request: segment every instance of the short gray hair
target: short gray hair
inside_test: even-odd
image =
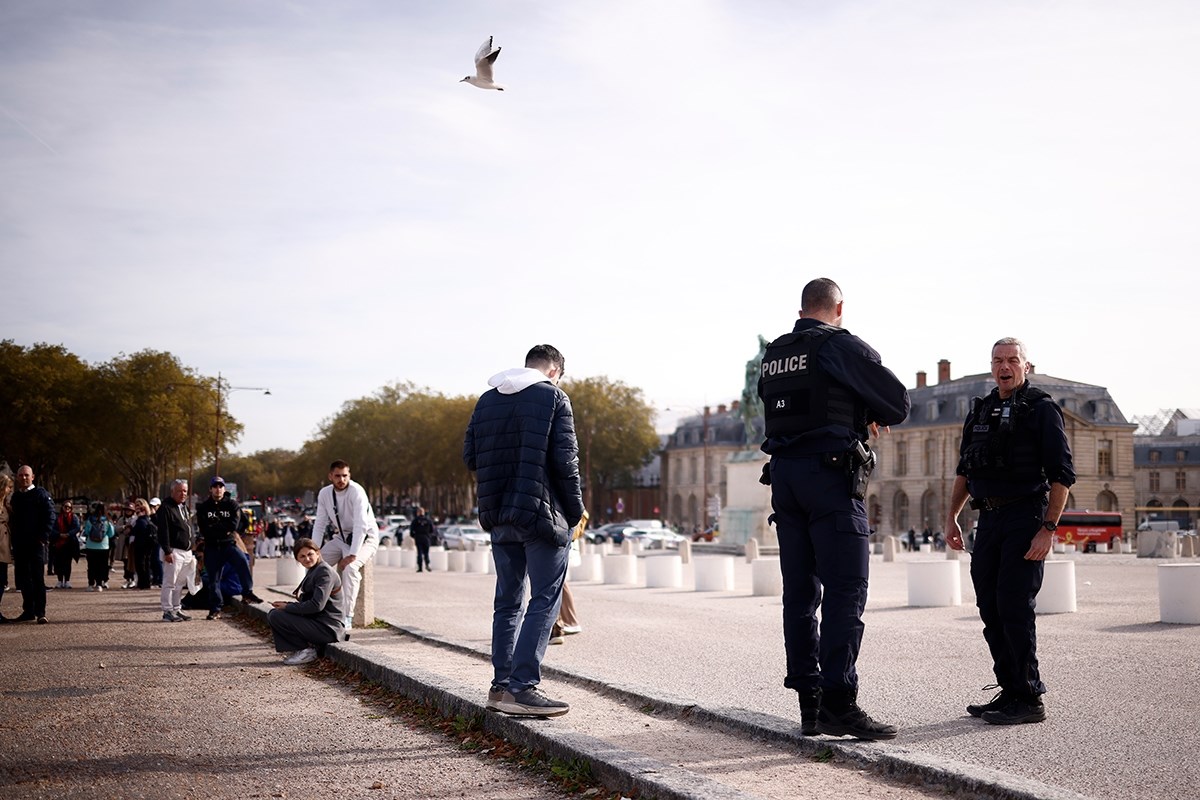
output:
[[[1028,354],[1026,346],[1023,341],[1015,337],[1004,337],[994,343],[993,350],[998,346],[1017,346],[1020,357],[1025,361],[1028,361]]]
[[[170,487],[172,493],[176,487],[181,485],[186,486],[188,485],[188,481],[182,478],[178,478],[173,480]]]

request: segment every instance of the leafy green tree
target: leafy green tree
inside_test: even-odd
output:
[[[654,426],[654,408],[644,400],[641,389],[602,376],[564,381],[563,387],[571,399],[577,437],[579,442],[581,467],[585,486],[585,504],[590,506],[595,492],[632,484],[633,474],[649,462],[660,445]]]
[[[190,473],[194,459],[212,451],[216,436],[216,400],[215,383],[182,366],[178,359],[169,353],[147,350],[127,356],[118,356],[95,370],[93,391],[87,393],[86,407],[92,418],[105,423],[95,428],[96,455],[101,459],[98,468],[114,472],[132,493],[143,496],[160,493],[174,472],[186,467]],[[227,416],[222,422],[222,436],[232,438],[241,432],[241,425]]]
[[[33,468],[37,482],[56,496],[63,496],[89,487],[94,477],[88,467],[90,421],[80,411],[86,391],[90,388],[88,365],[61,346],[38,343],[27,349],[6,339],[0,343],[0,448],[0,458],[14,470],[20,465],[27,464]]]

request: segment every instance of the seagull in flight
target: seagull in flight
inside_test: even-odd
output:
[[[493,37],[489,37],[480,47],[475,56],[476,74],[465,77],[459,82],[465,82],[482,89],[492,89],[504,92],[504,86],[494,83],[492,68],[502,48],[493,45]]]

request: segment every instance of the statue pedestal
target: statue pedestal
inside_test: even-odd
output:
[[[771,489],[759,482],[763,469],[769,458],[759,450],[745,450],[734,454],[725,462],[726,472],[726,506],[720,511],[720,539],[723,544],[743,545],[753,538],[760,545],[776,546],[778,541],[775,531],[766,521],[771,513]]]

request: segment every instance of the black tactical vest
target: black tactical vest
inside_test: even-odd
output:
[[[820,349],[832,336],[847,333],[844,329],[822,324],[812,328],[783,335],[772,342],[765,351],[760,369],[759,394],[764,403],[765,435],[768,439],[802,434],[831,425],[841,425],[862,436],[866,434],[866,409],[858,396],[832,379],[818,364],[817,356]]]
[[[976,398],[970,419],[964,434],[964,442],[959,468],[971,479],[998,479],[1010,482],[1040,482],[1046,479],[1037,451],[1037,433],[1024,424],[1033,405],[1051,397],[1047,392],[1025,384],[1007,401],[1000,399],[998,390],[994,390],[985,398]]]

